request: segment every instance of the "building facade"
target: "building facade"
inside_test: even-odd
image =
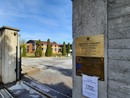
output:
[[[37,40],[31,40],[27,41],[26,45],[27,43],[27,53],[34,53],[36,49],[36,44]],[[61,52],[62,48],[61,46],[63,45],[58,44],[55,42],[51,42],[51,45],[53,54],[57,54]],[[47,42],[45,41],[41,41],[42,47],[42,52],[45,53],[47,48]]]

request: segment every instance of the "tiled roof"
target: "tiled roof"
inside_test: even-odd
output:
[[[37,43],[35,42],[39,40],[28,40],[27,43]],[[50,42],[52,46],[53,45],[61,45],[56,43],[56,42]],[[47,41],[41,41],[42,44],[47,44]]]

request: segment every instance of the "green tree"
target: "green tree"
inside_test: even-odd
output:
[[[68,43],[67,48],[67,54],[71,53],[70,52],[70,43]]]
[[[20,42],[20,46],[22,50],[21,53],[22,51],[21,55],[22,53],[22,57],[26,57],[26,42],[23,38]]]
[[[20,46],[26,45],[26,41],[23,39],[21,40],[20,41]]]
[[[36,46],[35,57],[41,57],[42,55],[42,48],[41,41],[39,39],[36,43]]]
[[[23,45],[22,48],[22,57],[26,57],[26,45]]]
[[[66,46],[65,42],[63,42],[62,53],[63,56],[67,55],[66,54]]]
[[[50,42],[50,39],[48,39],[47,42],[47,47],[46,51],[45,56],[50,57],[48,56],[52,56],[52,50]]]

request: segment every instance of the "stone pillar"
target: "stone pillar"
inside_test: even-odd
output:
[[[15,73],[16,67],[16,47],[18,44],[18,31],[20,30],[12,28],[8,27],[3,26],[5,27],[0,28],[0,35],[1,35],[0,40],[0,44],[1,48],[0,46],[1,53],[0,51],[1,55],[0,66],[1,68],[0,73],[2,80],[3,83],[7,83],[11,82],[16,81],[16,71]]]
[[[102,34],[105,36],[105,41],[104,46],[105,50],[104,65],[104,70],[105,80],[103,81],[98,81],[99,85],[98,83],[99,91],[98,89],[99,98],[107,98],[107,50],[107,39],[106,41],[107,33],[107,0],[74,0],[72,1],[73,3],[73,98],[84,98],[86,97],[82,96],[82,76],[77,76],[76,73],[76,66],[75,43],[75,39],[81,36],[92,36]]]
[[[2,31],[0,29],[0,82],[2,82],[1,75],[2,77],[2,46],[1,42],[2,38]]]
[[[104,54],[105,52],[104,61],[105,81],[100,81],[99,79],[99,89],[98,94],[99,94],[98,98],[129,98],[130,96],[130,27],[130,0],[73,0],[73,51],[73,98],[85,98],[82,94],[82,89],[81,91],[82,85],[81,78],[83,77],[77,76],[76,76],[75,51],[75,39],[78,37],[83,36],[87,36],[91,35],[92,36],[100,34],[103,34],[105,38],[104,47],[105,49]]]

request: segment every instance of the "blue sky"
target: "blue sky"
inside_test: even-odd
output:
[[[0,0],[0,27],[3,26],[10,26],[15,28],[19,28],[20,30],[21,39],[25,39],[26,41],[30,39],[34,39],[35,40],[40,39],[45,41],[49,38],[52,40],[50,41],[55,41],[62,44],[64,40],[67,44],[68,42],[72,43],[72,1],[70,0]]]

